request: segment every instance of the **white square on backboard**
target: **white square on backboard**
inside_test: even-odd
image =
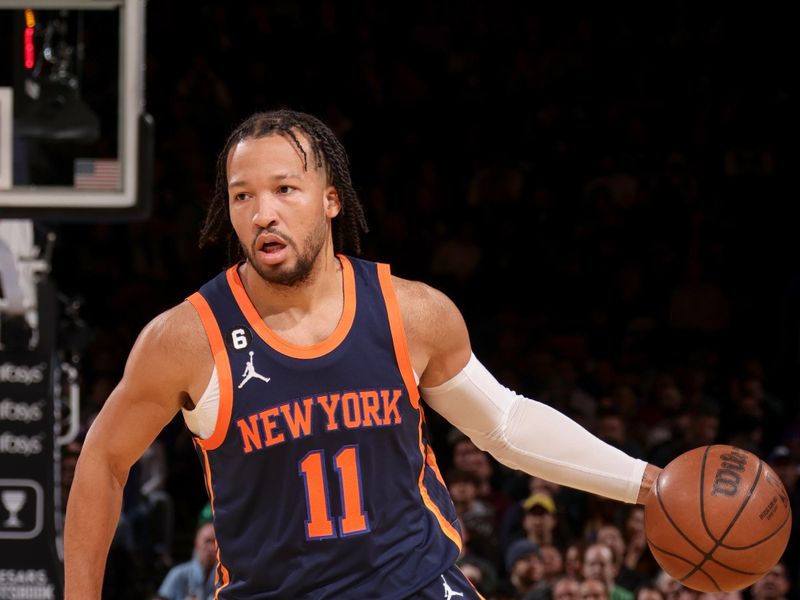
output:
[[[42,531],[44,523],[44,492],[40,483],[30,479],[0,479],[0,522],[0,539],[32,539],[37,537]],[[23,503],[20,508],[29,503],[34,510],[27,512],[32,518],[11,525],[8,520],[10,508],[3,498],[5,490],[14,490],[23,493]]]
[[[12,108],[13,94],[13,89],[5,86],[0,89],[0,190],[7,190],[11,188],[12,182],[12,148],[13,126],[13,112]]]

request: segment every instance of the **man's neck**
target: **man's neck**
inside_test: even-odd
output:
[[[330,259],[315,267],[308,280],[297,286],[283,286],[265,281],[247,262],[240,269],[240,275],[250,300],[265,323],[274,333],[289,343],[301,346],[311,346],[324,340],[334,331],[342,316],[345,304],[342,265],[336,257],[331,255]]]
[[[341,263],[337,257],[331,256],[322,258],[314,264],[307,279],[295,285],[285,285],[267,281],[246,261],[239,269],[240,277],[248,295],[261,316],[265,318],[290,311],[311,312],[316,304],[322,303],[331,296],[340,296],[342,288]]]

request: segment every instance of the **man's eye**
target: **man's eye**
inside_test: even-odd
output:
[[[295,188],[291,186],[285,185],[284,186],[280,186],[277,191],[281,194],[287,194],[294,190]]]

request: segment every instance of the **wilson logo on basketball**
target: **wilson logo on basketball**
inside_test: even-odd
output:
[[[765,479],[770,486],[775,490],[782,503],[785,508],[789,509],[789,503],[785,489],[780,481],[775,479],[769,472],[765,472]]]
[[[761,520],[770,519],[773,517],[777,510],[778,500],[777,495],[770,500],[770,501],[766,508],[759,513],[759,517]]]
[[[722,462],[720,467],[716,472],[711,493],[712,496],[734,496],[738,494],[741,480],[741,473],[745,472],[745,467],[747,460],[747,455],[734,451],[720,456]]]

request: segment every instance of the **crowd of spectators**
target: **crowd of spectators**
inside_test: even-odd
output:
[[[159,312],[183,299],[227,264],[224,250],[197,248],[199,226],[212,191],[215,157],[232,125],[255,110],[289,107],[317,114],[340,136],[351,157],[353,178],[373,233],[366,236],[364,257],[392,263],[395,274],[432,283],[452,297],[465,314],[476,354],[505,386],[559,409],[623,451],[662,466],[690,447],[725,442],[753,451],[773,464],[797,505],[800,446],[796,378],[800,324],[800,270],[795,263],[795,207],[788,206],[793,149],[787,124],[794,119],[785,41],[793,36],[782,19],[679,4],[656,20],[631,8],[536,9],[531,3],[470,1],[459,3],[307,2],[196,2],[190,11],[178,3],[148,3],[147,107],[157,123],[154,210],[146,222],[59,225],[53,275],[64,294],[83,297],[91,334],[82,351],[83,408],[87,426],[121,375],[124,359],[142,325]],[[660,572],[645,543],[642,507],[622,505],[508,470],[434,414],[428,416],[432,439],[466,534],[460,565],[487,599],[523,600],[693,600],[697,595]],[[140,599],[156,593],[170,568],[189,559],[206,504],[201,472],[187,430],[177,417],[132,471],[106,580],[109,597]],[[798,593],[800,554],[795,533],[782,563],[757,586],[728,597],[773,600]]]

